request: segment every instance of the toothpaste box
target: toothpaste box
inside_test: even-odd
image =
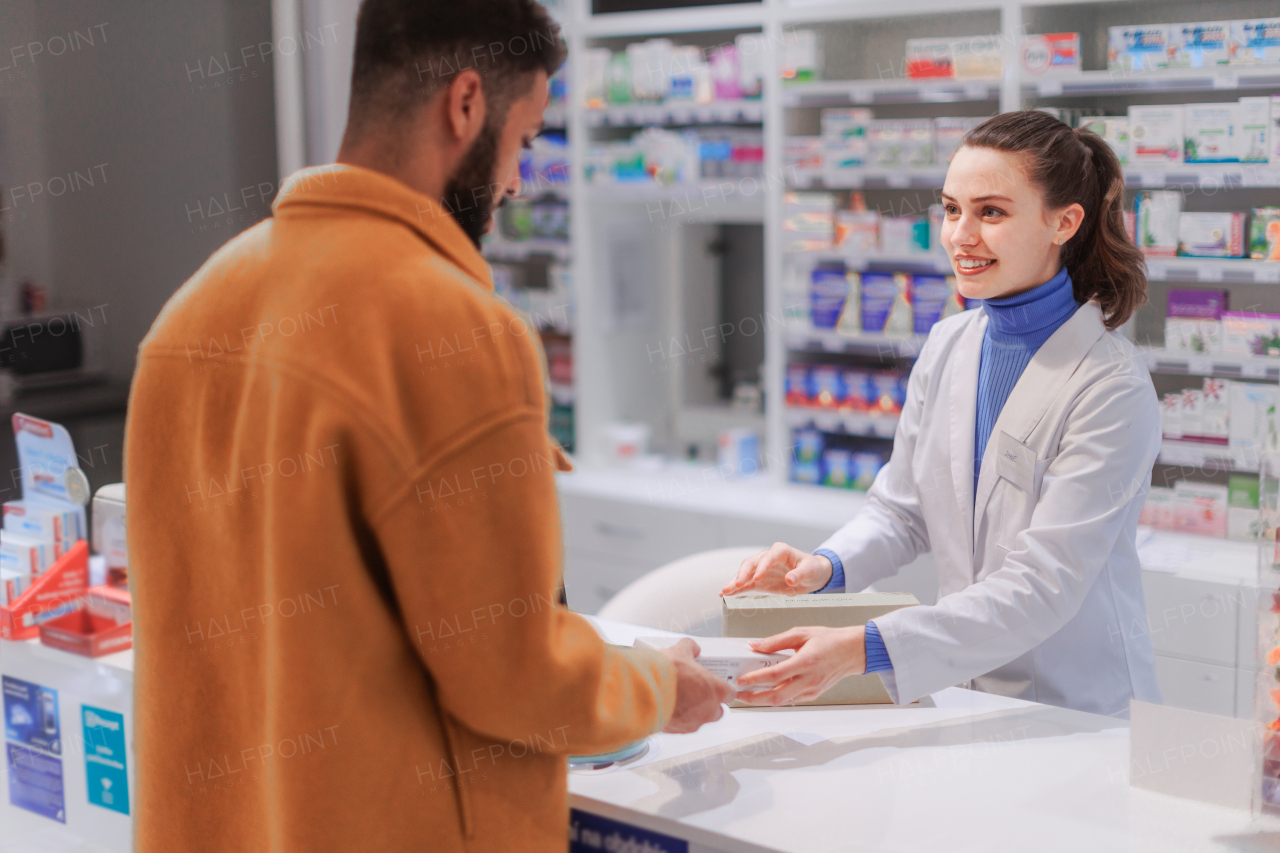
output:
[[[783,662],[795,653],[791,650],[769,654],[759,653],[749,647],[750,640],[745,638],[726,637],[716,638],[697,637],[693,638],[701,650],[695,660],[714,675],[727,681],[734,689],[738,689],[737,680],[742,675]],[[674,645],[683,637],[675,636],[643,636],[636,638],[633,645],[638,648],[664,649]]]
[[[1178,255],[1201,257],[1240,258],[1245,256],[1245,215],[1241,213],[1223,213],[1219,212],[1199,213],[1180,213],[1179,226]]]
[[[55,560],[52,543],[6,530],[0,532],[0,567],[30,576],[33,580],[39,577]]]
[[[1229,302],[1229,290],[1186,289],[1176,288],[1170,290],[1168,295],[1166,316],[1177,318],[1220,319],[1223,312],[1227,309]]]
[[[1174,488],[1152,486],[1148,493],[1139,520],[1139,524],[1145,524],[1157,529],[1168,530],[1174,530]]]
[[[1177,252],[1182,196],[1180,192],[1172,190],[1145,190],[1138,193],[1135,200],[1136,226],[1136,243],[1144,254],[1154,256],[1174,256]]]
[[[823,109],[821,117],[822,158],[823,180],[829,186],[850,186],[860,171],[868,165],[869,156],[868,127],[873,118],[871,110],[864,108]]]
[[[1259,481],[1257,477],[1246,475],[1230,475],[1228,486],[1227,538],[1245,541],[1250,541],[1256,538],[1259,532]]]
[[[1238,102],[1238,120],[1239,138],[1237,151],[1240,162],[1265,163],[1270,159],[1272,128],[1272,107],[1275,97],[1259,96],[1261,97],[1241,97]]]
[[[936,164],[950,163],[964,136],[971,130],[987,120],[985,117],[939,117],[934,119],[934,156]]]
[[[6,501],[3,506],[3,529],[40,539],[63,543],[69,543],[80,537],[78,526],[78,515],[72,510],[54,508],[26,500]]]
[[[1255,208],[1251,211],[1250,222],[1249,252],[1251,259],[1260,260],[1280,261],[1280,207]]]
[[[1243,355],[1280,355],[1280,315],[1251,312],[1224,312],[1222,316],[1222,352]]]
[[[1218,378],[1207,377],[1203,380],[1202,395],[1203,399],[1201,417],[1201,440],[1207,443],[1222,445],[1227,445],[1229,440],[1229,389],[1227,380]]]
[[[898,217],[886,217],[881,221],[880,230],[881,247],[886,254],[898,256],[929,252],[931,247],[930,221],[927,216],[900,216]]]
[[[1238,162],[1240,150],[1240,108],[1238,103],[1185,104],[1183,108],[1183,160],[1188,163],[1213,163]]]
[[[1122,165],[1128,163],[1130,142],[1129,127],[1129,120],[1127,116],[1113,117],[1104,116],[1082,120],[1081,129],[1094,133],[1106,141],[1116,155]]]
[[[890,169],[928,166],[934,164],[934,124],[932,119],[879,119],[870,121],[867,128],[869,147],[869,164],[876,169]]]
[[[1052,33],[1026,36],[1023,40],[1021,47],[1021,62],[1023,70],[1029,75],[1049,75],[1057,73],[1077,73],[1081,71],[1080,33]]]
[[[849,253],[860,254],[875,252],[879,247],[879,239],[881,216],[879,212],[874,210],[853,211],[849,210],[840,210],[835,213],[836,246]]]
[[[1128,108],[1129,132],[1129,163],[1136,165],[1162,165],[1181,162],[1183,153],[1183,107],[1179,105],[1133,105]]]
[[[1225,539],[1227,528],[1228,486],[1191,482],[1183,480],[1174,485],[1174,527],[1177,531]]]
[[[1200,389],[1189,389],[1182,389],[1181,424],[1183,435],[1183,440],[1192,441],[1201,441],[1205,429],[1204,418],[1205,411],[1204,400],[1204,392]]]
[[[6,568],[0,568],[0,607],[6,607],[12,604],[28,587],[31,579],[30,575]]]
[[[1172,440],[1181,440],[1184,436],[1182,423],[1182,410],[1183,398],[1180,393],[1165,393],[1161,399],[1161,422],[1162,438]]]
[[[1154,25],[1110,27],[1108,33],[1108,70],[1114,70],[1140,72],[1167,67],[1170,36],[1168,25]]]
[[[1230,21],[1213,21],[1169,25],[1168,68],[1199,68],[1228,65],[1230,60]]]
[[[952,38],[919,38],[907,40],[905,44],[905,67],[906,77],[910,79],[937,78],[955,77],[955,63]]]
[[[1165,321],[1165,349],[1181,352],[1206,353],[1221,352],[1223,347],[1223,325],[1220,320],[1167,317]]]
[[[941,319],[951,294],[951,289],[945,275],[916,274],[911,277],[911,300],[913,312],[913,329],[915,334],[927,334],[935,323]]]
[[[784,143],[784,171],[788,184],[799,187],[809,186],[816,180],[823,178],[823,141],[821,137],[788,137]]]
[[[1229,39],[1230,63],[1239,65],[1280,64],[1280,17],[1239,20],[1230,22]]]
[[[787,192],[783,198],[783,213],[784,249],[789,252],[830,249],[833,241],[835,198],[831,193],[807,192]]]

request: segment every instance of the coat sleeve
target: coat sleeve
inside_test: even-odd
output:
[[[556,603],[561,579],[560,523],[554,474],[558,464],[539,409],[526,406],[486,423],[440,456],[441,461],[417,473],[411,488],[375,518],[375,533],[410,643],[432,677],[442,709],[474,732],[498,739],[526,737],[533,731],[560,730],[570,754],[595,754],[659,731],[670,718],[675,703],[675,674],[669,659],[659,653],[605,645],[587,621]]]
[[[894,664],[894,676],[885,682],[895,702],[909,703],[938,690],[986,674],[1027,653],[1062,628],[1074,616],[1108,560],[1120,534],[1133,535],[1133,503],[1142,499],[1159,446],[1159,410],[1150,381],[1125,375],[1095,383],[1082,394],[1069,413],[1057,456],[1049,460],[1028,528],[1018,533],[1002,565],[988,576],[931,606],[908,607],[875,619]]]
[[[928,533],[921,510],[917,487],[917,473],[914,469],[917,441],[925,391],[928,342],[909,378],[907,396],[895,434],[890,460],[877,476],[868,494],[868,502],[856,516],[825,541],[820,547],[835,552],[843,563],[846,590],[858,591],[877,581],[891,576],[922,553],[930,550]]]

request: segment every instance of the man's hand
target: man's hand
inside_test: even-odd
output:
[[[866,668],[865,626],[845,628],[800,627],[751,643],[756,652],[770,653],[785,649],[797,649],[796,654],[786,661],[748,673],[738,678],[739,691],[736,698],[749,704],[774,706],[814,700],[845,676],[864,673]]]
[[[793,595],[813,592],[825,586],[831,579],[834,570],[830,561],[825,557],[811,554],[779,542],[768,549],[743,561],[735,578],[723,588],[721,595],[731,595],[751,591],[773,594]]]
[[[696,731],[704,724],[718,720],[723,714],[722,704],[730,701],[733,697],[733,690],[726,681],[714,675],[693,659],[701,652],[693,640],[684,637],[675,645],[659,650],[671,659],[676,669],[677,678],[675,707],[671,719],[663,731],[669,733],[691,733]]]

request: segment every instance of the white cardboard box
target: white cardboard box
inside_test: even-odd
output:
[[[1129,162],[1135,165],[1157,165],[1182,162],[1183,140],[1183,105],[1133,105],[1128,108],[1129,130]]]
[[[748,638],[711,638],[699,637],[694,639],[701,651],[695,660],[715,675],[726,680],[736,691],[738,677],[746,674],[784,661],[794,654],[792,650],[771,654],[760,653],[750,649]],[[673,646],[683,638],[676,636],[640,636],[635,639],[634,646],[642,648],[661,649]]]

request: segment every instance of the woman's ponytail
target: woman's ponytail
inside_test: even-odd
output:
[[[1118,158],[1105,141],[1089,131],[1074,129],[1041,110],[1001,113],[968,132],[962,144],[1027,155],[1030,180],[1041,189],[1046,209],[1055,211],[1079,202],[1086,215],[1075,235],[1062,248],[1062,260],[1072,279],[1076,301],[1097,300],[1108,330],[1123,325],[1146,300],[1147,284],[1144,257],[1127,234],[1124,224],[1124,177]]]

